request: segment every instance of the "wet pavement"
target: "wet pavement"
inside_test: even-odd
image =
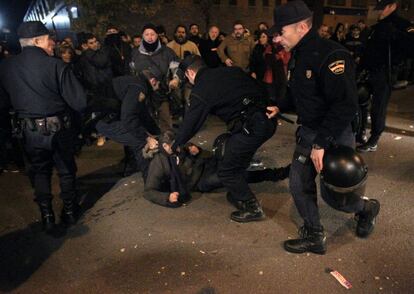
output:
[[[381,139],[378,152],[363,155],[369,167],[368,197],[380,199],[382,207],[375,232],[368,240],[355,237],[355,222],[352,215],[333,210],[320,200],[320,214],[328,235],[328,253],[323,256],[308,254],[296,255],[285,252],[281,245],[285,239],[297,237],[297,228],[301,223],[288,190],[288,182],[252,184],[252,188],[263,206],[268,219],[261,222],[241,224],[230,221],[229,216],[234,209],[226,202],[224,190],[203,194],[194,193],[192,202],[180,209],[168,209],[150,203],[142,197],[143,184],[139,173],[121,179],[122,148],[111,141],[103,147],[86,147],[78,159],[79,191],[82,207],[85,211],[78,224],[60,236],[51,237],[42,233],[37,208],[32,201],[32,194],[28,179],[23,174],[7,173],[0,175],[0,291],[20,293],[339,293],[347,291],[325,269],[330,268],[339,271],[352,285],[352,293],[411,293],[414,286],[413,220],[414,210],[414,101],[414,87],[393,93],[389,111],[388,130]],[[293,150],[295,126],[283,123],[273,137],[256,154],[267,167],[283,166],[289,163]],[[225,127],[216,120],[211,118],[206,126],[192,141],[206,148],[210,148],[213,140]],[[59,213],[58,184],[55,177],[53,182],[55,211]]]

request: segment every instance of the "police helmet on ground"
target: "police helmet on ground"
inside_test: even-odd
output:
[[[346,146],[339,145],[326,150],[323,161],[323,169],[321,173],[321,184],[329,195],[330,199],[336,203],[336,208],[344,207],[357,202],[360,198],[364,196],[366,183],[367,179],[368,169],[362,158],[353,148]]]

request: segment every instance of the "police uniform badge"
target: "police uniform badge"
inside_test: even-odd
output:
[[[414,33],[414,26],[411,26],[407,28],[407,32],[410,33]]]
[[[306,70],[306,78],[309,79],[312,77],[312,71],[310,70]]]
[[[330,64],[329,65],[328,67],[330,71],[336,75],[339,75],[344,73],[345,69],[345,60],[337,60]]]
[[[140,92],[138,96],[138,100],[139,102],[143,102],[144,101],[146,96],[145,95],[143,92]]]

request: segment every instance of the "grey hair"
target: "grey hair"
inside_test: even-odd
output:
[[[39,36],[31,38],[20,38],[19,41],[22,48],[30,46],[35,46],[36,39],[39,39],[45,36],[44,34],[43,36]]]

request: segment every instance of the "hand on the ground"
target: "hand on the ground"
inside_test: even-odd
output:
[[[278,107],[276,106],[269,106],[268,105],[266,114],[269,119],[270,119],[276,116],[279,112],[280,111]]]
[[[147,137],[147,143],[150,150],[153,149],[159,148],[158,147],[158,142],[155,138],[151,137]]]
[[[233,66],[233,62],[229,57],[227,60],[226,58],[225,64],[230,67]]]
[[[173,203],[178,201],[179,193],[180,192],[172,192],[171,194],[170,192],[169,198],[169,202]]]
[[[310,156],[313,163],[317,172],[320,173],[323,168],[323,158],[325,150],[323,149],[315,149],[313,148]]]

